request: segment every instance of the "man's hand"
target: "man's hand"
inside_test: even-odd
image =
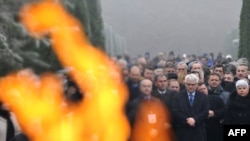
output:
[[[214,117],[214,111],[210,110],[209,109],[209,113],[208,117],[211,118],[209,117]]]
[[[193,127],[195,126],[195,119],[191,117],[190,117],[186,119],[187,124]]]

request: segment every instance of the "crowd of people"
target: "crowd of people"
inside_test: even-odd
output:
[[[250,124],[250,106],[249,83],[249,77],[250,73],[249,63],[246,58],[241,58],[233,60],[231,55],[223,56],[220,52],[216,58],[211,57],[211,54],[203,54],[200,56],[190,55],[186,55],[175,57],[174,52],[167,54],[160,52],[157,57],[150,59],[149,54],[145,52],[145,56],[140,56],[136,59],[132,60],[127,56],[119,56],[116,61],[121,68],[124,80],[129,90],[129,99],[126,106],[126,113],[131,125],[132,131],[130,141],[141,141],[145,138],[134,138],[134,128],[138,122],[142,122],[143,117],[140,113],[141,107],[148,99],[152,99],[151,102],[157,102],[153,99],[159,99],[164,105],[168,113],[170,113],[170,120],[165,120],[158,127],[146,126],[152,119],[152,112],[149,108],[148,114],[144,114],[144,118],[148,117],[148,121],[144,119],[144,130],[148,130],[144,134],[149,134],[149,140],[154,140],[161,141],[157,136],[161,136],[159,132],[157,135],[152,133],[161,130],[161,126],[165,125],[167,121],[171,125],[164,128],[170,128],[175,136],[171,136],[171,140],[184,141],[223,141],[223,127],[225,124],[229,125]],[[156,112],[154,115],[155,121],[161,121],[162,115]],[[145,89],[145,80],[151,81],[149,88]],[[169,140],[165,138],[161,140]],[[157,123],[151,123],[152,125]]]
[[[150,53],[146,52],[144,56],[131,57],[126,54],[112,59],[120,68],[124,83],[128,89],[128,99],[125,107],[125,112],[131,127],[131,134],[128,141],[165,141],[169,140],[174,141],[223,141],[223,125],[240,124],[250,124],[250,105],[249,82],[250,69],[248,60],[245,58],[233,59],[231,55],[224,56],[220,52],[216,58],[212,53],[208,54],[205,53],[199,56],[186,54],[175,56],[174,52],[170,51],[169,53],[159,52],[156,57],[151,58]],[[12,121],[10,112],[1,103],[0,118],[4,120],[6,125],[1,128],[0,134],[5,134],[5,141],[14,141],[29,140],[15,125],[18,123]],[[65,72],[58,72],[58,76],[64,79],[65,95],[66,101],[75,103],[80,102],[84,99],[84,94],[79,89],[75,82],[65,75]]]

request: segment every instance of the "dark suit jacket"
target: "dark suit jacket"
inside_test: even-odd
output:
[[[24,134],[22,133],[19,134],[15,136],[15,137],[10,140],[11,141],[29,141],[28,137]]]
[[[136,116],[138,108],[143,101],[145,101],[145,99],[143,95],[144,94],[140,94],[140,95],[128,104],[127,105],[126,113],[129,121],[131,125],[132,126]],[[159,101],[163,103],[159,98],[152,95],[151,96],[150,100],[153,101]]]
[[[155,89],[152,93],[152,95],[160,99],[165,105],[167,110],[169,111],[170,115],[170,121],[174,130],[175,126],[173,122],[173,114],[172,107],[174,99],[174,98],[177,94],[178,92],[170,90],[165,90],[167,91],[163,94],[161,94],[156,90]]]
[[[224,117],[225,109],[225,105],[221,97],[220,97],[213,95],[208,95],[209,103],[209,109],[213,111],[214,111],[214,117],[212,117],[208,118],[206,122],[207,140],[210,141],[223,141],[223,127],[222,123],[221,123]]]
[[[161,94],[156,90],[155,89],[152,93],[153,96],[157,97],[162,100],[167,107],[167,108],[171,110],[173,108],[171,107],[172,105],[173,100],[174,96],[178,93],[176,91],[166,90],[167,91],[163,94]]]
[[[236,95],[230,99],[228,107],[226,107],[225,117],[224,122],[224,124],[243,124],[250,125],[250,92],[247,96],[243,96],[243,97],[239,95],[236,92],[231,95]]]
[[[135,99],[140,95],[139,84],[139,82],[134,82],[129,79],[128,79],[126,83],[129,93],[129,97],[128,102],[131,102]]]
[[[7,127],[6,130],[6,141],[8,141],[12,138],[14,137],[14,126],[12,121],[11,118],[10,112],[8,110],[0,109],[0,117],[6,120]]]
[[[178,141],[206,141],[206,132],[205,125],[208,114],[209,106],[208,99],[207,95],[204,94],[197,91],[195,93],[194,101],[193,106],[190,105],[187,92],[188,91],[184,90],[177,94],[177,95],[174,99],[174,100],[172,108],[174,117],[174,121],[176,128],[176,135],[178,139]],[[194,118],[196,122],[194,127],[189,126],[186,122],[187,117],[192,117]]]

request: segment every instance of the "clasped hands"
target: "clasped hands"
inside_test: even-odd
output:
[[[195,121],[196,122],[194,118],[192,117],[190,117],[186,119],[186,123],[192,127],[196,126],[195,125]]]

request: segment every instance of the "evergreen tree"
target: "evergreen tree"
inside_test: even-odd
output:
[[[38,66],[38,68],[49,69],[50,67],[51,66],[40,58],[40,54],[42,54],[42,52],[35,52],[32,50],[26,50],[26,48],[25,47],[29,45],[33,47],[40,47],[35,45],[38,43],[38,42],[30,37],[27,32],[23,27],[18,21],[18,15],[20,8],[24,3],[28,2],[28,0],[17,1],[15,0],[10,0],[6,1],[0,1],[0,37],[1,35],[0,44],[0,76],[5,75],[10,72],[13,71],[28,67],[32,68],[36,68],[32,66]],[[39,42],[43,42],[42,40]],[[39,44],[42,45],[44,44]]]
[[[98,0],[74,0],[68,1],[70,0],[65,0],[64,3],[64,4],[73,15],[78,18],[80,22],[81,22],[85,29],[86,34],[87,34],[90,41],[93,45],[94,46],[99,48],[105,51],[105,39],[103,33],[104,24],[103,26],[103,20],[101,16],[101,8],[100,1]]]
[[[98,0],[86,0],[88,5],[90,19],[91,33],[90,39],[93,45],[104,50],[105,50],[105,45],[104,47],[105,41],[103,33],[103,21],[101,15],[101,10],[100,1]]]
[[[0,67],[0,76],[5,75],[13,71],[25,68],[31,68],[37,73],[41,73],[45,71],[54,71],[62,69],[61,65],[57,59],[54,52],[51,48],[49,40],[45,38],[41,40],[37,40],[29,36],[27,32],[23,27],[18,21],[18,16],[17,16],[22,5],[29,2],[34,2],[38,0],[0,0]],[[104,48],[104,38],[102,34],[103,23],[102,23],[100,3],[99,0],[62,0],[63,3],[70,13],[74,15],[84,25],[85,31],[90,40],[93,45],[97,47]]]
[[[89,38],[90,36],[91,38],[91,31],[90,16],[88,10],[89,12],[89,8],[87,3],[86,0],[73,0],[69,1],[65,0],[64,3],[64,4],[70,13],[76,17],[77,17],[77,18],[81,23],[84,27],[85,32]]]
[[[239,58],[244,57],[246,57],[249,61],[250,59],[250,0],[242,0],[243,3],[240,18],[240,42],[238,56]]]

